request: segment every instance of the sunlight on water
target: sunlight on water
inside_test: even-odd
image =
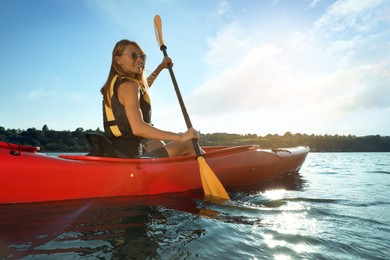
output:
[[[262,195],[268,199],[273,200],[278,200],[284,198],[285,194],[286,194],[286,190],[284,189],[273,189],[275,190],[271,190],[265,191],[265,192],[260,195]]]
[[[316,227],[316,219],[310,219],[307,217],[307,213],[310,209],[310,207],[304,205],[303,202],[289,201],[287,195],[287,191],[283,189],[277,189],[271,190],[262,193],[263,196],[273,201],[281,201],[285,203],[277,203],[281,206],[276,209],[283,211],[276,216],[272,216],[272,218],[268,218],[263,221],[270,226],[282,233],[291,234],[296,234],[304,230],[309,230],[314,231]]]
[[[298,235],[316,233],[318,228],[316,219],[307,216],[311,208],[302,201],[291,201],[295,198],[290,199],[292,193],[284,189],[275,189],[266,191],[261,194],[264,198],[272,202],[267,202],[267,205],[279,205],[279,207],[273,208],[280,212],[277,214],[271,215],[263,218],[262,223],[270,229],[276,232],[262,234],[265,243],[268,247],[277,251],[280,248],[287,248],[297,254],[308,253],[312,253],[316,251],[312,245],[308,245],[305,241],[300,241],[290,240],[288,236],[293,235]],[[274,259],[293,259],[288,255],[278,253],[274,255]]]
[[[265,241],[267,245],[271,248],[274,248],[278,246],[286,246],[287,242],[283,241],[279,241],[275,239],[274,239],[273,235],[269,234],[263,234],[264,241]]]
[[[298,234],[302,232],[303,231],[314,231],[316,226],[316,222],[315,220],[311,220],[307,218],[307,213],[290,213],[285,212],[281,214],[273,217],[273,220],[270,220],[272,227],[280,233],[289,234]]]
[[[295,236],[296,235],[300,236],[306,233],[308,234],[316,232],[317,226],[315,219],[309,219],[307,216],[307,212],[300,213],[284,212],[280,213],[282,214],[274,215],[270,216],[269,218],[263,219],[263,224],[266,224],[270,230],[275,231],[271,233],[273,234],[267,233],[263,234],[264,241],[266,245],[270,248],[288,248],[298,254],[315,252],[313,246],[309,245],[304,241],[294,240],[290,240],[291,235]],[[277,259],[289,259],[287,256],[279,255],[274,257]]]
[[[299,244],[294,247],[295,252],[300,253],[304,253],[315,252],[314,250],[307,245],[303,244]]]
[[[64,202],[42,203],[27,205],[0,205],[0,259],[227,259],[389,259],[390,215],[389,199],[390,175],[390,153],[374,154],[359,153],[331,154],[310,154],[301,175],[291,175],[273,182],[230,193],[232,200],[227,203],[217,203],[203,199],[203,192],[157,196],[96,199]]]

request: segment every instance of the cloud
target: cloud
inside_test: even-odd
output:
[[[86,96],[82,93],[78,92],[68,92],[64,90],[61,86],[61,79],[55,79],[54,82],[51,82],[52,87],[42,87],[42,86],[31,89],[28,92],[25,96],[26,99],[31,101],[44,100],[49,100],[49,99],[54,102],[58,101],[59,102],[68,102],[66,101],[75,102],[81,102],[85,100],[86,100]]]
[[[210,72],[210,69],[213,73],[215,69],[224,68],[224,69],[229,66],[235,66],[244,54],[245,55],[247,49],[250,48],[253,43],[253,39],[246,33],[242,30],[242,26],[239,22],[233,21],[218,32],[215,37],[209,37],[207,41],[209,49],[205,57],[205,62]]]
[[[44,97],[49,97],[54,94],[52,93],[54,92],[49,92],[44,89],[45,88],[40,87],[40,88],[33,89],[28,92],[26,96],[27,99],[29,100],[33,100],[38,99]]]
[[[317,4],[322,0],[312,0],[309,6],[309,8],[315,8],[313,7],[317,6]]]
[[[390,58],[389,31],[386,27],[379,27],[377,18],[385,1],[337,1],[312,25],[300,31],[289,32],[285,37],[285,42],[273,41],[272,35],[259,36],[262,27],[250,28],[237,19],[223,28],[208,40],[209,50],[205,56],[205,63],[209,72],[206,79],[192,94],[190,98],[194,112],[200,115],[212,113],[214,118],[219,117],[225,124],[231,122],[230,128],[240,125],[241,132],[249,123],[255,129],[267,125],[268,129],[279,129],[292,128],[299,132],[300,127],[316,132],[326,130],[336,122],[347,129],[362,111],[369,110],[384,114],[390,106],[390,97],[389,88],[390,84],[389,65]],[[206,118],[202,118],[203,124],[209,126],[210,131],[216,131],[223,123],[211,125]],[[203,105],[197,105],[200,99]],[[261,119],[262,123],[256,121]]]
[[[275,95],[275,91],[282,91],[281,88],[285,88],[290,74],[274,60],[282,59],[283,54],[281,49],[271,44],[265,44],[263,45],[255,46],[250,49],[246,49],[246,53],[241,58],[232,56],[233,64],[225,64],[224,70],[218,71],[196,90],[192,94],[193,100],[209,100],[209,103],[213,110],[218,111],[225,112],[230,109],[244,109],[266,105],[270,103],[278,102],[282,101],[280,95]],[[232,50],[239,52],[241,48]],[[223,102],[215,102],[217,98]],[[225,106],[229,103],[229,107]]]
[[[317,30],[332,34],[335,33],[349,33],[349,30],[353,30],[357,32],[367,32],[374,28],[374,26],[378,24],[382,8],[387,5],[386,0],[367,0],[363,1],[345,0],[336,1],[320,19],[316,22],[315,26]],[[344,35],[348,37],[348,34]]]
[[[390,108],[390,69],[390,60],[387,60],[386,62],[370,65],[360,67],[358,72],[356,74],[362,75],[361,82],[361,88],[356,91],[356,95],[355,97],[356,103],[365,108]]]
[[[76,92],[71,92],[73,93],[66,93],[65,96],[70,100],[74,102],[82,102],[86,100],[86,98],[84,94]]]
[[[216,19],[221,19],[225,16],[231,14],[231,8],[228,2],[226,1],[220,1],[216,10],[213,14],[214,14],[214,17],[218,18]]]

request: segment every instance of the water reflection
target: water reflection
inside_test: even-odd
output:
[[[290,255],[297,255],[311,253],[314,247],[305,235],[316,233],[318,231],[317,222],[315,217],[310,216],[310,206],[312,199],[299,197],[306,184],[299,174],[284,176],[284,177],[276,181],[256,186],[258,188],[239,191],[232,196],[233,200],[223,204],[202,200],[198,202],[198,206],[202,215],[222,222],[251,226],[251,234],[258,234],[260,240],[269,250],[269,252],[275,251],[274,259],[290,259]],[[280,254],[283,250],[287,254]]]
[[[292,201],[290,203],[287,195],[287,191],[299,191],[303,189],[305,182],[299,174],[291,174],[289,175],[283,176],[271,182],[249,186],[239,187],[235,189],[235,193],[231,195],[232,200],[227,202],[220,202],[213,200],[202,199],[197,201],[200,215],[205,217],[223,221],[255,225],[259,225],[260,221],[259,217],[266,211],[274,209],[283,211],[292,210],[303,210],[301,203]]]
[[[153,258],[167,257],[177,258],[198,257],[198,252],[189,245],[195,242],[200,243],[204,239],[214,235],[213,229],[220,226],[212,224],[214,220],[224,225],[233,224],[230,228],[240,225],[248,226],[254,230],[265,227],[287,233],[293,233],[313,225],[306,218],[304,202],[289,200],[287,191],[297,191],[304,188],[304,182],[298,173],[265,184],[238,188],[231,194],[232,201],[221,203],[204,199],[202,191],[156,196],[113,198],[44,203],[9,205],[0,205],[0,259],[19,258],[29,259],[47,257],[62,259],[67,258],[141,259],[146,257]],[[263,239],[269,242],[269,247],[281,240],[269,233]],[[271,211],[281,211],[276,215],[267,213]],[[295,250],[305,250],[303,245]]]
[[[147,255],[152,257],[158,254],[157,250],[160,242],[154,238],[150,228],[166,221],[169,216],[163,209],[168,208],[177,211],[182,211],[197,215],[198,211],[193,200],[194,193],[190,197],[185,193],[180,196],[171,195],[165,196],[135,197],[69,201],[65,202],[43,203],[11,205],[0,205],[0,258],[44,257],[49,255],[53,257],[73,257],[78,256],[104,258],[124,258],[131,252],[133,258]]]

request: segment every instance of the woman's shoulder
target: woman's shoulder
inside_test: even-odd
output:
[[[139,88],[139,84],[134,80],[125,78],[126,79],[122,79],[119,85],[119,89],[124,88],[122,89],[126,89],[130,88],[133,89],[137,89]]]
[[[117,91],[119,99],[119,100],[123,100],[123,98],[132,96],[137,97],[139,92],[139,88],[137,83],[131,80],[129,81],[130,80],[122,82],[119,84]]]

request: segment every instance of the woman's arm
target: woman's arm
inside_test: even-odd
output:
[[[127,118],[131,126],[134,135],[142,137],[142,138],[160,140],[165,140],[183,142],[190,140],[194,138],[198,138],[197,132],[192,128],[183,133],[178,134],[173,132],[165,131],[158,129],[150,125],[143,121],[142,117],[142,113],[139,105],[139,101],[140,95],[138,86],[135,82],[129,81],[120,85],[118,91],[119,101],[124,105],[126,113]]]
[[[173,66],[172,60],[168,57],[164,57],[163,61],[158,66],[153,72],[153,73],[148,76],[147,78],[147,82],[149,86],[150,87],[151,87],[154,81],[158,76],[161,71],[169,66]]]

